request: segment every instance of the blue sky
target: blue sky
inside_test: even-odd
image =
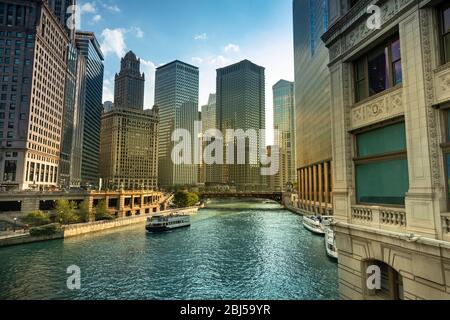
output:
[[[146,93],[145,102],[146,108],[152,107],[154,94],[154,75],[155,67],[177,59],[196,65],[200,68],[200,105],[206,104],[209,93],[215,92],[216,69],[244,59],[248,59],[266,68],[266,107],[268,115],[268,125],[271,126],[272,87],[280,78],[293,81],[292,0],[128,0],[124,1],[114,0],[97,0],[93,1],[78,1],[81,8],[81,29],[95,32],[105,54],[105,69],[104,100],[113,100],[114,74],[119,70],[120,56],[132,49],[142,60],[141,70],[146,74]]]

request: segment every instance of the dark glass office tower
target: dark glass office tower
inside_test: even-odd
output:
[[[217,70],[217,93],[216,102],[218,127],[225,136],[225,141],[230,138],[225,135],[227,129],[240,130],[248,131],[252,129],[257,131],[257,136],[247,139],[245,149],[245,164],[237,164],[237,145],[235,145],[234,158],[234,164],[223,166],[222,174],[223,182],[229,185],[235,186],[239,190],[253,190],[264,189],[264,178],[261,174],[260,157],[260,148],[266,147],[260,145],[260,129],[265,129],[265,69],[255,64],[248,60],[244,60],[238,63]],[[256,146],[257,153],[250,152],[250,145]],[[228,158],[226,150],[224,154]]]
[[[76,44],[79,51],[86,59],[86,71],[84,103],[84,118],[83,141],[82,152],[81,175],[81,185],[98,185],[99,175],[99,154],[100,138],[101,116],[103,110],[102,97],[103,92],[104,58],[100,46],[92,32],[76,32]]]
[[[171,139],[171,135],[175,129],[187,129],[193,136],[194,132],[194,122],[199,120],[198,106],[199,86],[199,72],[198,68],[180,61],[174,61],[156,69],[155,92],[155,103],[160,109],[159,159],[159,182],[162,186],[189,185],[197,184],[198,180],[198,173],[197,166],[193,164],[174,164],[171,157],[173,146]]]
[[[120,73],[115,75],[115,94],[114,103],[116,108],[128,108],[138,110],[144,110],[144,95],[145,75],[140,72],[140,61],[132,51],[129,51],[121,61],[121,68]]]

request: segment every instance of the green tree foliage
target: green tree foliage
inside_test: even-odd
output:
[[[65,224],[70,224],[79,221],[79,218],[75,211],[77,207],[75,203],[71,201],[65,200],[59,200],[57,201],[56,202],[55,209],[56,217],[57,221],[62,223]]]
[[[174,202],[177,207],[181,208],[190,207],[196,205],[199,201],[199,197],[196,193],[192,193],[185,191],[179,191],[175,194],[174,198]]]
[[[111,220],[115,218],[109,213],[107,205],[105,200],[100,200],[95,208],[95,220],[99,221],[100,220]]]
[[[25,223],[30,225],[34,227],[35,226],[41,226],[46,225],[51,223],[50,215],[41,211],[36,211],[27,215],[25,219],[24,220]]]
[[[80,221],[85,222],[89,222],[95,219],[95,215],[89,207],[89,202],[88,200],[84,200],[84,201],[80,203],[79,208],[79,212],[78,214],[80,218]]]

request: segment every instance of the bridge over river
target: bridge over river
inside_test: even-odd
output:
[[[204,199],[232,198],[251,199],[263,199],[272,200],[282,204],[283,198],[282,192],[267,192],[251,191],[233,192],[205,192],[201,193],[201,198]]]

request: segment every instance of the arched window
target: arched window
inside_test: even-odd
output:
[[[376,260],[369,260],[364,263],[364,270],[363,272],[366,276],[364,285],[365,299],[372,300],[403,300],[404,298],[403,279],[399,272],[384,262]]]

